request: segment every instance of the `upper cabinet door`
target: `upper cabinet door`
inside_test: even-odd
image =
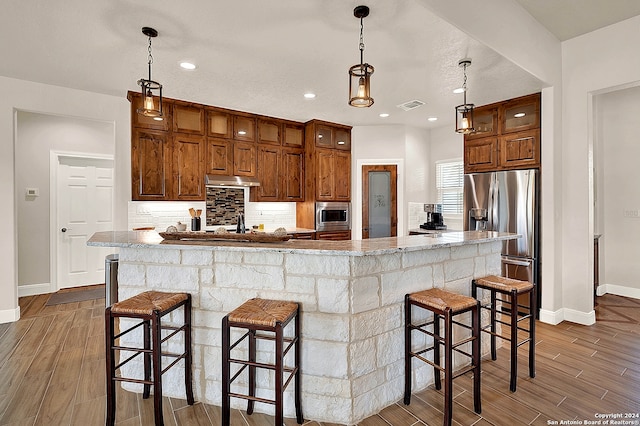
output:
[[[256,140],[256,118],[252,116],[234,115],[233,118],[234,122],[233,131],[233,138],[237,140],[253,142],[257,141]]]
[[[142,107],[142,97],[140,93],[133,92],[129,91],[128,94],[128,98],[131,103],[131,114],[132,126],[137,128],[152,129],[167,131],[171,122],[171,102],[167,101],[163,99],[163,120],[156,120],[152,117],[148,117],[138,113],[137,110]]]
[[[490,136],[495,136],[498,131],[498,109],[495,105],[490,107],[480,107],[475,109],[473,118],[475,131],[472,133],[465,136],[466,139],[475,139]]]
[[[233,174],[239,176],[248,176],[252,177],[256,176],[256,145],[251,143],[239,142],[233,143]]]
[[[173,155],[174,195],[176,200],[205,200],[204,175],[203,159],[204,157],[204,143],[203,138],[179,134],[181,135],[174,135],[173,146]]]
[[[498,170],[498,137],[487,137],[489,138],[465,141],[464,148],[464,172],[467,173]]]
[[[226,112],[213,109],[207,109],[206,113],[207,119],[207,133],[209,136],[228,139],[232,137],[232,119],[230,114]]]
[[[316,146],[320,148],[334,148],[333,139],[333,128],[329,126],[321,124],[316,124],[315,129],[315,138]]]
[[[281,136],[282,128],[281,123],[275,120],[260,118],[258,121],[258,142],[263,144],[280,145],[281,143]]]
[[[169,189],[167,185],[171,171],[171,166],[169,142],[166,133],[158,131],[142,130],[134,129],[132,132],[131,163],[132,171],[132,200],[166,200],[170,199]]]
[[[175,104],[173,110],[173,130],[174,132],[204,135],[205,131],[204,108],[189,105],[179,104]]]
[[[304,143],[304,125],[300,124],[284,122],[284,135],[282,143],[283,145],[293,147],[302,148]]]
[[[335,137],[335,148],[340,150],[351,151],[351,146],[350,131],[345,129],[336,128],[334,133]]]
[[[534,96],[528,96],[521,98],[515,99],[504,104],[503,111],[503,116],[501,120],[502,129],[502,133],[516,132],[540,128],[540,98],[538,94]]]
[[[229,176],[233,174],[233,142],[226,139],[208,138],[206,143],[205,172],[207,174],[225,175]]]

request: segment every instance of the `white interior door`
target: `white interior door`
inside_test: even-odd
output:
[[[57,172],[57,251],[57,289],[104,283],[104,258],[113,249],[87,246],[86,242],[97,231],[111,231],[113,227],[113,160],[109,159],[63,156],[59,156]]]

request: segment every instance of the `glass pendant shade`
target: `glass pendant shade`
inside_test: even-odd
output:
[[[470,133],[474,131],[474,104],[464,104],[456,106],[456,133],[466,134]]]
[[[349,105],[356,107],[369,107],[374,104],[374,100],[370,95],[370,77],[374,71],[374,67],[366,63],[364,64],[359,64],[352,66],[349,70],[350,79],[349,86]]]
[[[159,83],[151,80],[141,79],[137,82],[141,87],[141,91],[143,102],[142,107],[136,111],[140,114],[149,117],[162,117],[163,114],[162,109],[162,85]]]

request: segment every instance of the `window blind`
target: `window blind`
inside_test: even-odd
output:
[[[460,160],[452,161],[440,161],[436,162],[436,183],[438,203],[442,204],[443,214],[462,214],[463,206],[463,189],[464,175],[463,162]]]

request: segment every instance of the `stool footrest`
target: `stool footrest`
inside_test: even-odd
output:
[[[247,400],[252,401],[258,402],[275,405],[277,403],[273,400],[269,400],[269,399],[252,396],[230,392],[228,393],[229,397],[233,397]]]

